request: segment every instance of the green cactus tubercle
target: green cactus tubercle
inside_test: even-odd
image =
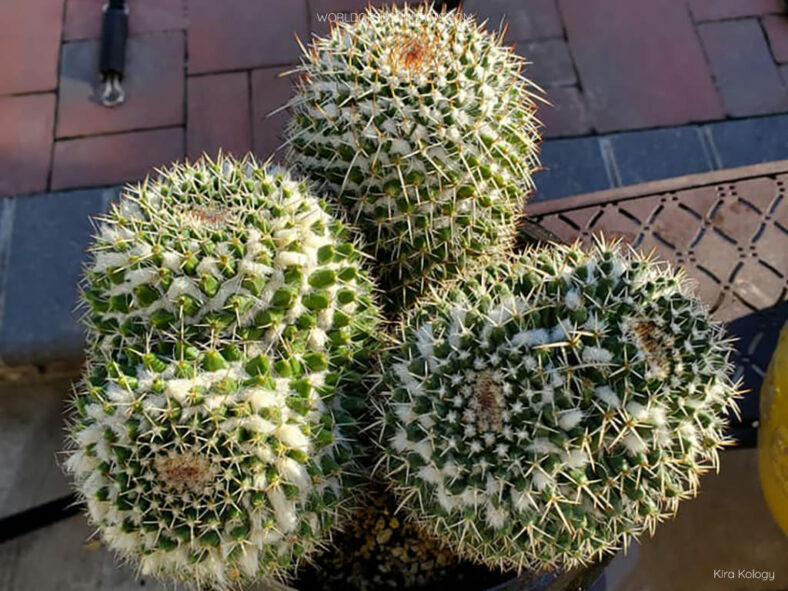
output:
[[[563,567],[587,562],[625,544],[676,510],[679,501],[695,494],[699,475],[717,462],[717,450],[727,442],[723,432],[737,389],[730,379],[729,344],[699,301],[688,292],[685,279],[666,266],[612,244],[599,243],[589,249],[555,245],[525,252],[452,286],[444,296],[415,310],[403,328],[400,347],[387,356],[383,381],[386,392],[381,435],[386,471],[411,515],[466,557],[507,569]]]

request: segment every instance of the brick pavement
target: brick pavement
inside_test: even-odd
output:
[[[277,75],[299,60],[295,36],[307,41],[312,34],[324,34],[331,19],[347,18],[367,3],[360,0],[130,0],[130,36],[127,52],[127,104],[111,111],[98,105],[96,64],[102,0],[6,0],[0,4],[0,55],[9,56],[0,61],[0,196],[113,184],[129,179],[170,158],[196,157],[204,151],[253,152],[266,159],[278,145],[286,113],[266,117],[290,96],[289,81]],[[788,20],[781,0],[465,0],[464,10],[487,20],[491,29],[507,23],[506,39],[530,62],[525,73],[543,87],[551,104],[540,108],[547,136],[543,196],[553,196],[553,179],[590,145],[615,147],[620,154],[629,140],[553,140],[691,124],[756,132],[760,138],[769,132],[745,121],[752,116],[788,113]],[[653,170],[616,171],[606,164],[610,183],[627,182],[673,171],[673,154],[684,154],[692,132],[632,137],[655,138],[655,145],[636,149],[655,158]],[[770,155],[788,157],[779,138],[766,137]],[[697,168],[712,148],[707,140],[703,151],[687,159],[688,168]],[[599,184],[598,175],[590,174],[585,185]],[[631,158],[618,158],[620,166],[629,167]]]

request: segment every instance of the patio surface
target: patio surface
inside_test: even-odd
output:
[[[0,8],[0,112],[0,195],[17,195],[112,184],[141,177],[153,167],[169,161],[222,149],[239,154],[251,150],[264,159],[277,147],[285,114],[266,117],[290,96],[290,80],[277,76],[299,60],[294,34],[303,40],[327,32],[329,20],[363,9],[363,0],[130,0],[130,36],[127,48],[127,103],[116,109],[103,108],[96,100],[98,43],[102,0],[5,1]],[[467,0],[463,8],[498,27],[505,16],[508,25],[507,40],[532,63],[525,73],[545,88],[553,107],[542,107],[540,115],[546,126],[545,170],[536,177],[542,199],[673,176],[788,157],[788,117],[768,116],[788,112],[788,18],[779,14],[786,6],[779,0]]]

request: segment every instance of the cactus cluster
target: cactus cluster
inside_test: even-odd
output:
[[[221,587],[264,577],[281,577],[303,557],[328,540],[331,527],[345,512],[346,473],[352,469],[353,450],[342,430],[351,419],[338,395],[372,351],[377,312],[357,248],[348,230],[321,203],[284,172],[269,170],[248,159],[222,158],[166,168],[156,178],[126,192],[100,224],[84,280],[85,317],[89,330],[88,369],[76,392],[71,451],[66,465],[108,547],[139,564],[142,574]]]
[[[652,260],[601,241],[591,248],[553,245],[527,251],[450,288],[444,298],[416,309],[403,327],[400,346],[387,355],[384,378],[387,394],[381,433],[387,471],[410,514],[464,556],[504,568],[544,568],[584,563],[626,543],[676,510],[679,501],[695,494],[699,475],[717,463],[717,450],[726,443],[724,414],[732,409],[737,387],[729,380],[729,344],[700,302],[689,293],[683,276]]]
[[[502,44],[502,35],[488,33],[470,16],[455,12],[440,14],[426,5],[370,9],[356,23],[335,26],[328,37],[317,39],[304,55],[300,68],[301,80],[289,105],[293,114],[287,133],[292,163],[317,183],[318,187],[343,205],[366,236],[376,262],[380,283],[390,309],[397,311],[425,292],[428,284],[454,277],[479,256],[506,248],[512,238],[515,220],[532,185],[531,174],[538,166],[539,125],[535,114],[538,89],[521,75],[523,60]]]
[[[350,537],[362,543],[324,574],[360,588],[419,585],[428,579],[415,563],[433,560],[438,572],[454,571],[448,552],[501,569],[538,569],[581,565],[623,545],[675,512],[679,501],[696,493],[699,475],[715,464],[738,386],[730,380],[729,343],[679,272],[615,243],[531,248],[514,255],[515,226],[538,164],[539,122],[534,118],[539,90],[522,76],[523,61],[471,17],[424,6],[370,9],[354,24],[341,24],[305,51],[287,130],[288,158],[305,181],[250,157],[171,165],[140,185],[126,188],[117,204],[100,220],[81,288],[87,337],[87,369],[76,389],[67,466],[92,521],[110,548],[155,577],[219,589],[267,578],[282,578],[331,540],[332,527],[348,519],[362,495],[352,486],[372,452],[394,494],[356,514]],[[387,353],[377,298],[402,326]],[[357,558],[382,572],[357,576]],[[395,506],[414,520],[404,525],[390,509]],[[365,259],[374,264],[376,289],[365,270]]]

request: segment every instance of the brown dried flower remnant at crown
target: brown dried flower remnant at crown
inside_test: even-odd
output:
[[[474,386],[474,396],[471,405],[476,414],[476,422],[479,428],[484,431],[492,430],[499,431],[503,428],[503,422],[502,418],[504,407],[504,401],[501,384],[494,380],[489,370],[480,373],[475,377]]]
[[[632,326],[632,329],[639,342],[641,348],[646,355],[646,358],[654,374],[658,376],[667,373],[670,368],[670,357],[668,353],[669,349],[672,348],[672,341],[665,336],[656,323],[649,321],[635,321]]]
[[[396,41],[394,50],[391,55],[392,62],[391,67],[395,71],[401,68],[409,72],[426,72],[426,69],[431,69],[434,64],[435,58],[434,50],[433,46],[429,44],[428,40],[421,39],[415,36],[404,36]]]
[[[226,208],[201,206],[193,206],[184,211],[191,219],[200,224],[215,228],[219,228],[225,223],[230,212]]]
[[[205,492],[215,480],[215,470],[208,458],[191,453],[166,456],[160,456],[155,459],[155,467],[164,484],[170,488],[180,493],[189,492],[197,494]]]

